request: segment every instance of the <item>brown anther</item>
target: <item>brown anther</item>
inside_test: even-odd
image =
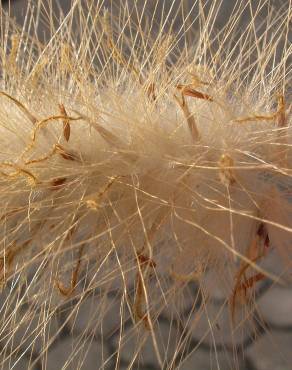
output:
[[[142,254],[138,253],[138,259],[141,267],[143,264],[145,267],[145,264],[149,265],[151,268],[155,268],[156,267],[156,263],[153,260],[146,256]]]
[[[213,102],[214,100],[211,96],[205,93],[203,93],[190,87],[190,85],[184,85],[180,84],[175,87],[179,90],[180,90],[183,95],[192,97],[209,101]]]
[[[69,120],[68,118],[64,118],[63,121],[63,134],[66,141],[69,141],[70,135],[71,130]],[[63,104],[59,104],[59,109],[62,116],[68,117],[67,113]]]
[[[52,189],[50,190],[58,190],[60,188],[66,183],[67,179],[68,178],[62,177],[58,178],[57,178],[51,181],[51,185]]]
[[[72,161],[80,161],[80,157],[79,159],[78,155],[71,151],[69,151],[60,145],[58,144],[56,144],[56,148],[59,153],[64,159]]]

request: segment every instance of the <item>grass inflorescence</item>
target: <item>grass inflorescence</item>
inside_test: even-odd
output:
[[[76,335],[79,341],[63,367],[81,368],[90,340],[105,341],[103,323],[109,309],[108,297],[114,297],[118,319],[114,330],[117,340],[116,350],[104,357],[99,367],[119,368],[123,362],[123,345],[137,333],[139,339],[128,368],[142,364],[144,341],[151,340],[153,353],[161,370],[179,368],[210,334],[216,367],[221,369],[217,354],[223,330],[217,320],[223,309],[227,312],[230,343],[223,346],[233,354],[230,369],[235,369],[245,346],[234,337],[256,339],[260,317],[256,302],[257,289],[267,284],[288,285],[291,278],[292,228],[291,186],[292,182],[291,129],[291,76],[289,26],[291,19],[291,2],[276,10],[269,1],[243,1],[238,3],[223,26],[216,28],[221,2],[194,1],[189,7],[187,2],[174,1],[170,7],[162,0],[154,4],[142,1],[119,3],[99,1],[74,1],[67,15],[54,9],[54,3],[41,0],[29,3],[22,28],[2,9],[0,20],[1,41],[0,116],[0,236],[0,281],[4,297],[0,322],[2,364],[17,362],[23,355],[30,358],[30,367],[40,364],[45,368],[50,349],[55,347],[65,329],[74,333],[75,321],[83,302],[92,300],[94,308],[83,331]],[[161,350],[159,321],[171,315],[170,328],[180,327],[173,352],[169,344]],[[208,306],[219,290],[224,297],[215,316],[209,319]],[[207,317],[209,325],[195,344],[193,338],[202,317]],[[33,320],[37,321],[33,330],[26,331],[18,343],[17,338],[24,325],[30,327]],[[62,317],[59,329],[51,333],[52,321]],[[186,304],[188,315],[181,314]],[[265,263],[272,258],[276,264]],[[153,5],[152,13],[146,9]]]

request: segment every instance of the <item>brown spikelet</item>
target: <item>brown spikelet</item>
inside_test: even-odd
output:
[[[60,178],[57,178],[51,181],[50,186],[51,184],[51,190],[57,190],[63,186],[67,181],[67,178],[63,177],[58,177]]]

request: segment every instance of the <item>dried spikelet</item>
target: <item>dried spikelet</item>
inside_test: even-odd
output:
[[[289,92],[291,67],[288,63],[291,51],[288,35],[291,8],[274,11],[261,1],[270,23],[261,21],[261,8],[254,9],[252,0],[239,2],[230,18],[220,30],[215,29],[221,1],[210,2],[194,1],[189,9],[182,1],[170,2],[170,10],[164,0],[155,1],[152,15],[146,12],[147,1],[105,2],[76,0],[66,15],[53,15],[53,2],[37,0],[28,6],[25,24],[21,30],[2,10],[0,20],[1,75],[0,108],[0,284],[4,294],[8,295],[0,320],[0,358],[4,367],[16,363],[13,356],[30,358],[27,368],[52,368],[52,353],[61,345],[58,341],[64,333],[72,333],[77,344],[59,367],[80,369],[92,341],[102,347],[107,340],[117,344],[114,353],[104,353],[96,368],[137,368],[142,364],[166,370],[183,368],[200,344],[214,353],[217,369],[240,368],[246,344],[256,338],[257,322],[261,322],[261,312],[257,312],[257,294],[262,285],[291,283],[292,230],[291,197],[292,178],[291,99]],[[78,333],[78,313],[91,301],[93,308],[81,318],[87,322]],[[162,324],[170,317],[168,343],[161,349]],[[21,327],[35,320],[36,328],[26,330],[19,343]],[[217,352],[229,352],[228,365],[221,364]],[[280,271],[268,264],[273,255],[279,257]],[[151,341],[151,360],[145,360],[143,351]],[[245,12],[250,12],[251,20],[243,26],[240,22]],[[109,334],[104,326],[108,313],[113,327]],[[51,322],[59,320],[59,330],[51,333]],[[220,289],[224,296],[218,305],[216,295]],[[217,321],[226,312],[226,325]],[[42,32],[42,24],[50,28],[49,33]],[[136,344],[125,347],[135,336]],[[208,323],[200,333],[204,320]],[[117,305],[108,303],[113,298]]]

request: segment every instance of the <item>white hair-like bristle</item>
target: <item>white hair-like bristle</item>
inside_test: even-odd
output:
[[[235,330],[241,321],[249,321],[255,309],[254,295],[258,285],[266,280],[285,285],[289,279],[292,248],[292,189],[291,87],[291,41],[288,36],[291,4],[276,11],[268,1],[262,1],[254,8],[252,0],[240,2],[224,26],[216,31],[215,22],[221,2],[208,3],[197,1],[187,9],[183,2],[174,1],[168,13],[163,0],[157,2],[152,14],[147,13],[147,2],[122,2],[117,6],[99,1],[74,1],[68,13],[54,18],[51,3],[40,0],[29,4],[23,27],[19,28],[5,11],[1,11],[0,145],[0,187],[1,283],[3,291],[10,291],[1,312],[0,331],[5,341],[2,345],[3,364],[15,355],[20,356],[23,346],[13,344],[20,325],[39,315],[40,319],[35,332],[27,332],[21,342],[43,340],[42,348],[32,361],[45,363],[45,354],[58,334],[49,335],[50,320],[59,309],[71,301],[72,311],[63,326],[72,321],[82,302],[95,291],[98,295],[94,318],[88,317],[88,324],[102,325],[109,293],[115,290],[120,312],[118,349],[129,336],[123,325],[124,315],[131,317],[131,332],[139,331],[143,338],[150,337],[154,345],[153,352],[162,369],[172,369],[182,364],[189,339],[187,327],[174,352],[166,356],[159,348],[156,328],[159,318],[170,305],[182,305],[182,292],[194,281],[202,301],[194,294],[191,328],[196,331],[197,313],[204,315],[209,299],[218,287],[223,290],[231,327]],[[266,266],[265,261],[274,252],[282,262],[282,273]],[[119,369],[119,352],[104,359],[104,363]],[[252,20],[245,25],[240,22],[247,11]],[[139,359],[139,349],[131,360]],[[265,19],[261,16],[262,8],[266,8]],[[74,368],[81,368],[82,360]]]

